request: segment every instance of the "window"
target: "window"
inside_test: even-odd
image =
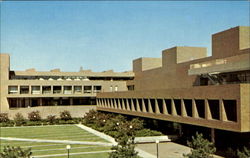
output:
[[[29,86],[20,86],[20,94],[28,94],[29,92]]]
[[[208,100],[209,106],[211,112],[212,118],[213,119],[219,120],[220,118],[219,104],[219,100]]]
[[[82,86],[74,86],[74,94],[81,94],[82,92]]]
[[[72,94],[72,86],[64,86],[64,94]]]
[[[135,86],[133,85],[128,85],[127,87],[129,91],[133,91]]]
[[[237,101],[235,100],[223,100],[225,110],[227,117],[228,120],[231,121],[237,122]]]
[[[8,89],[8,94],[17,94],[18,92],[18,86],[9,86]]]
[[[101,92],[102,86],[94,86],[94,93],[98,93]]]
[[[60,94],[62,90],[62,87],[60,86],[53,86],[53,94]]]
[[[84,86],[84,93],[92,93],[92,86]]]
[[[110,92],[114,91],[113,90],[113,86],[111,84],[110,88]]]
[[[51,92],[51,86],[42,86],[42,93],[45,94],[50,94]]]
[[[40,86],[32,86],[31,89],[31,93],[34,94],[40,94]]]

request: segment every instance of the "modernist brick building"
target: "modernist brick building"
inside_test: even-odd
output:
[[[134,73],[132,72],[113,72],[112,70],[103,72],[93,72],[90,70],[81,70],[78,72],[62,72],[58,69],[53,70],[46,72],[37,71],[34,69],[29,69],[25,71],[18,71],[10,70],[10,58],[9,54],[0,54],[0,64],[1,68],[0,75],[0,87],[1,91],[0,96],[0,112],[5,112],[10,113],[16,111],[12,109],[21,109],[25,112],[36,109],[35,107],[41,107],[50,108],[46,112],[55,110],[55,108],[51,108],[51,106],[71,106],[71,111],[75,106],[76,111],[81,109],[78,105],[96,105],[96,94],[102,92],[127,91],[126,81],[133,79]],[[59,109],[62,110],[66,108],[64,107]],[[71,105],[75,105],[74,107]]]
[[[97,110],[124,114],[176,122],[207,127],[213,129],[219,129],[240,132],[250,132],[250,40],[250,27],[236,27],[212,35],[212,56],[206,57],[206,48],[194,47],[175,47],[168,49],[162,51],[162,58],[140,58],[133,61],[133,71],[135,74],[134,80],[126,81],[129,91],[112,93],[106,92],[97,94]]]
[[[58,69],[47,72],[41,72],[31,69],[24,71],[16,71],[10,70],[10,56],[7,54],[0,54],[0,64],[1,68],[0,75],[0,111],[11,113],[15,111],[10,109],[16,109],[33,110],[37,107],[43,107],[43,109],[50,109],[44,112],[56,112],[50,107],[64,107],[60,109],[70,108],[75,111],[79,111],[84,108],[80,106],[65,106],[68,105],[87,105],[97,103],[97,110],[151,118],[207,127],[214,129],[220,129],[239,132],[250,132],[250,52],[249,31],[250,27],[236,27],[225,31],[217,33],[212,36],[212,56],[206,57],[206,48],[194,47],[175,47],[162,51],[162,58],[140,58],[133,61],[133,72],[116,73],[112,71],[100,72],[92,72],[88,70],[83,70],[79,72],[61,72]]]

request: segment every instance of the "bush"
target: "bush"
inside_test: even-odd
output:
[[[17,126],[24,125],[26,122],[26,120],[25,120],[23,115],[20,113],[16,113],[15,117],[14,118],[14,122]]]
[[[43,124],[43,122],[41,121],[27,121],[25,125],[26,126],[39,126]]]
[[[48,115],[47,118],[48,123],[52,125],[53,124],[58,123],[58,120],[57,120],[55,115]]]
[[[188,141],[187,143],[188,145],[191,149],[191,153],[190,153],[186,155],[185,154],[182,156],[189,158],[209,158],[213,157],[212,154],[214,154],[216,150],[213,143],[208,141],[207,139],[204,139],[202,134],[196,133],[196,137],[193,137],[192,135],[192,141],[190,142]]]
[[[40,112],[38,111],[33,111],[29,113],[28,114],[28,119],[31,121],[41,121],[41,119]]]
[[[0,113],[0,123],[5,122],[9,122],[8,114],[6,113]]]
[[[21,149],[23,148],[18,147],[4,146],[3,152],[0,153],[0,157],[3,158],[30,158],[30,157],[32,153],[30,148],[26,149]]]
[[[238,150],[237,151],[237,156],[240,158],[249,158],[250,156],[250,148],[244,147],[243,147],[242,151]]]
[[[5,122],[0,123],[0,127],[10,127],[14,126],[14,121],[13,121],[9,120],[11,121]]]
[[[65,110],[66,111],[60,112],[60,118],[65,121],[70,120],[72,119],[71,115],[69,111]]]
[[[142,130],[135,131],[135,136],[138,137],[153,136],[159,136],[163,135],[161,132],[148,129],[140,129]]]

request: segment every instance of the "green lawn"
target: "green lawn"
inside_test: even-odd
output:
[[[1,128],[0,133],[2,137],[25,138],[31,139],[54,140],[61,140],[80,141],[103,142],[107,142],[107,141],[88,132],[74,125],[64,125],[62,126],[49,126],[27,127],[21,127]],[[67,154],[66,145],[68,144],[59,143],[37,142],[17,141],[1,140],[1,151],[3,150],[3,146],[9,145],[12,146],[19,146],[23,148],[32,148],[32,156],[46,155],[61,154]],[[87,158],[91,158],[100,157],[104,158],[108,157],[108,153],[96,153],[86,154],[81,152],[90,152],[107,151],[111,148],[107,146],[89,145],[75,144],[71,144],[70,153],[81,153],[83,154],[77,155],[73,155],[69,157],[74,158],[80,158],[82,157]],[[67,156],[58,156],[54,158],[64,158]]]

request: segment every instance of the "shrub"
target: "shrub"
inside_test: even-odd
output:
[[[69,111],[65,110],[66,111],[60,112],[60,118],[65,121],[70,120],[72,119],[71,115]]]
[[[0,113],[0,123],[4,122],[8,122],[9,121],[8,114],[6,113]]]
[[[114,146],[110,149],[114,150],[110,153],[109,154],[109,158],[140,158],[137,151],[135,151],[135,145],[133,140],[134,139],[128,136],[124,136],[120,138],[118,142],[118,145]]]
[[[212,154],[214,154],[216,150],[213,143],[208,141],[207,139],[204,139],[202,134],[196,133],[196,137],[192,136],[192,141],[190,142],[188,141],[187,143],[190,148],[192,148],[190,153],[186,155],[185,154],[182,156],[189,158],[209,158],[213,157]]]
[[[17,126],[24,125],[26,122],[26,120],[25,120],[23,115],[20,113],[16,113],[14,119],[14,121]]]
[[[143,129],[135,131],[135,136],[137,137],[152,136],[159,136],[163,135],[161,132],[148,129]]]
[[[48,123],[50,124],[54,124],[58,122],[58,120],[57,120],[55,115],[48,115],[47,118]]]
[[[240,158],[249,158],[250,156],[250,149],[246,147],[243,147],[242,151],[238,150],[237,151],[237,156]]]
[[[25,124],[25,126],[39,126],[43,124],[41,121],[27,121]]]
[[[28,114],[28,119],[31,121],[41,121],[41,119],[40,112],[38,111],[33,111],[29,113]]]
[[[97,118],[98,112],[94,110],[90,110],[89,112],[85,114],[84,118],[84,122],[82,123],[87,124],[93,124],[94,123],[96,119],[94,118]]]
[[[5,146],[4,147],[3,152],[0,153],[0,157],[3,158],[31,158],[29,157],[33,154],[32,153],[30,148],[26,149],[23,149],[19,147]]]

